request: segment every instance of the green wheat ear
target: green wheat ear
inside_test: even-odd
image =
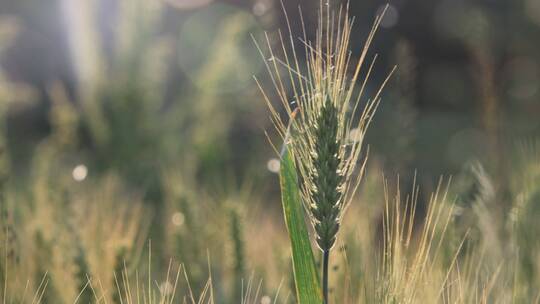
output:
[[[313,167],[309,176],[310,182],[313,186],[311,189],[311,194],[314,203],[309,206],[309,209],[314,221],[314,226],[317,236],[317,245],[324,252],[329,251],[334,245],[339,227],[339,218],[341,210],[342,193],[339,189],[344,181],[344,177],[340,172],[341,159],[339,155],[340,143],[338,136],[338,110],[328,97],[325,103],[321,109],[316,121],[313,134],[315,140],[312,151],[310,154]]]
[[[269,52],[266,56],[258,44],[257,47],[263,57],[273,85],[272,92],[266,92],[258,82],[270,111],[272,119],[277,131],[285,143],[298,175],[301,200],[308,211],[315,231],[317,244],[323,253],[323,266],[322,285],[324,302],[328,304],[328,262],[330,252],[335,243],[343,215],[348,205],[352,200],[362,178],[366,161],[363,142],[365,134],[379,103],[381,92],[392,72],[383,82],[375,95],[369,99],[362,109],[360,103],[375,60],[366,69],[365,64],[367,52],[382,18],[382,14],[377,16],[358,60],[352,59],[349,45],[353,21],[348,15],[347,6],[335,12],[320,2],[318,26],[314,41],[307,40],[308,35],[304,31],[300,47],[296,46],[293,34],[289,35],[288,42],[280,35],[281,46],[273,47],[270,39],[266,37]],[[276,108],[268,97],[276,94],[280,100],[282,109]],[[304,49],[305,55],[301,58],[297,54],[297,49]],[[289,32],[291,34],[290,21],[285,14]],[[286,118],[279,114],[283,111],[287,113]],[[305,25],[301,16],[301,22],[305,31]]]

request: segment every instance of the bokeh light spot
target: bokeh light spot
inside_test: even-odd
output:
[[[86,179],[88,172],[88,168],[83,164],[79,164],[73,169],[72,174],[73,179],[78,182],[81,182]]]
[[[175,212],[172,216],[171,220],[172,220],[173,225],[178,226],[176,227],[182,226],[185,220],[185,217],[183,213],[179,212]]]
[[[267,168],[270,172],[274,173],[278,173],[280,169],[280,162],[277,158],[273,158],[269,160],[268,160],[267,164]]]
[[[167,296],[172,294],[174,289],[174,286],[168,281],[164,281],[160,286],[160,291],[162,295]]]
[[[377,11],[377,15],[379,15],[386,9],[385,13],[382,20],[381,21],[380,26],[384,28],[391,28],[395,26],[398,22],[399,18],[399,13],[396,7],[390,4],[389,3],[387,8],[387,5],[380,5]]]
[[[258,2],[257,0],[253,6],[253,14],[259,17],[264,15],[268,10],[270,6],[267,0],[260,0]]]
[[[358,128],[354,128],[350,130],[349,135],[349,140],[354,143],[355,143],[361,140],[362,134],[361,130]]]
[[[261,302],[259,303],[264,304],[271,304],[272,302],[271,298],[267,295],[266,295],[261,298]]]

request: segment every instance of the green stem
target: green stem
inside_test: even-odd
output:
[[[329,250],[325,250],[324,252],[323,250],[323,266],[322,283],[322,287],[324,302],[324,304],[328,304],[328,275],[329,257],[330,253]]]

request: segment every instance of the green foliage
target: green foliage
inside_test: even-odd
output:
[[[241,299],[241,294],[242,288],[240,279],[245,277],[245,252],[243,234],[243,228],[240,217],[237,210],[231,207],[230,216],[230,234],[233,247],[234,270],[233,273],[237,283],[234,287],[235,294],[234,299]]]
[[[292,253],[292,260],[295,280],[296,294],[299,303],[322,303],[322,292],[320,287],[318,274],[306,224],[303,207],[300,197],[296,170],[289,152],[287,150],[282,158],[280,173],[280,183],[282,191],[282,203],[285,221],[289,235]]]
[[[80,294],[77,303],[93,303],[94,297],[90,284],[91,276],[89,267],[86,258],[85,251],[79,246],[81,245],[76,245],[76,254],[74,258],[75,273],[74,276],[77,282],[77,290],[80,290]]]

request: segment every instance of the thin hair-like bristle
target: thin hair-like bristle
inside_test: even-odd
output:
[[[353,21],[348,14],[348,5],[342,6],[335,12],[321,1],[318,17],[318,29],[315,35],[315,41],[308,41],[305,21],[299,8],[302,33],[298,41],[305,54],[305,62],[301,63],[297,51],[297,42],[293,36],[289,17],[285,11],[285,20],[288,32],[288,40],[280,30],[277,34],[278,46],[273,46],[268,34],[265,34],[266,54],[255,40],[256,46],[264,60],[272,84],[271,88],[264,88],[258,80],[257,82],[270,111],[272,121],[286,148],[290,150],[300,177],[301,195],[318,235],[319,246],[332,247],[345,209],[352,199],[360,183],[366,163],[363,139],[380,101],[380,95],[393,70],[383,82],[372,98],[368,99],[364,107],[359,106],[376,60],[376,55],[365,71],[363,67],[366,60],[368,51],[382,19],[382,14],[376,17],[358,60],[354,63],[349,46]],[[274,95],[278,97],[281,104],[278,109],[269,98]],[[331,216],[336,226],[326,227],[329,223],[325,216]],[[321,124],[325,124],[324,128],[334,128],[334,131],[322,130]],[[323,236],[323,229],[331,234]],[[283,110],[286,114],[284,118],[280,114]],[[366,78],[359,78],[364,73]],[[331,248],[320,248],[324,251]],[[281,3],[283,11],[286,7]],[[352,69],[352,75],[347,74]]]

